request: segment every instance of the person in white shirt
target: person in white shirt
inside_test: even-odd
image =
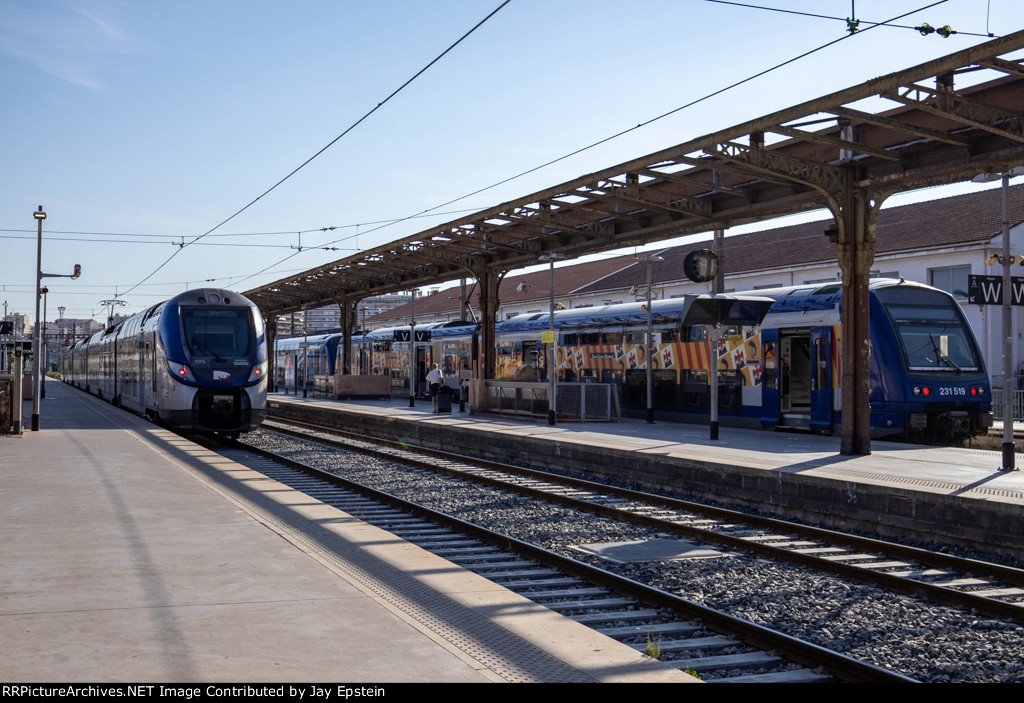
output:
[[[443,375],[435,362],[426,376],[426,380],[429,386],[429,390],[433,405],[433,412],[437,414],[437,396],[440,386],[443,381]]]

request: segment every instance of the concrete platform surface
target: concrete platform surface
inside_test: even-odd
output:
[[[7,682],[229,682],[325,681],[338,682],[684,682],[692,679],[338,510],[311,499],[130,414],[61,384],[48,382],[39,431],[0,438],[0,680]]]

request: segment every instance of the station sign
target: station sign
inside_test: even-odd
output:
[[[431,334],[430,330],[417,330],[415,333],[415,343],[427,343],[431,341]],[[397,330],[393,332],[393,341],[398,342],[410,342],[410,330]]]
[[[971,274],[969,278],[968,293],[968,302],[972,304],[985,305],[1001,305],[1003,301],[1003,276],[985,275],[977,275]],[[1011,277],[1011,305],[1024,306],[1024,277]]]

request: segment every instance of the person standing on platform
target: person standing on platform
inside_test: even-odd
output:
[[[441,384],[443,381],[443,376],[441,372],[438,368],[438,364],[434,363],[426,376],[426,380],[429,386],[429,390],[433,405],[433,412],[437,414],[437,397]]]

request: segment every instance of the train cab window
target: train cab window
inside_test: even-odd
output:
[[[903,349],[905,362],[910,370],[933,370],[957,372],[979,370],[981,366],[977,349],[958,304],[945,294],[927,289],[895,287],[876,291],[893,323]]]
[[[679,333],[680,340],[686,342],[702,342],[708,340],[707,328],[703,325],[695,325],[691,326],[686,326],[682,327]]]
[[[181,313],[185,344],[190,354],[198,356],[225,357],[246,356],[253,340],[252,327],[252,314],[248,308],[228,309],[190,308],[182,308]]]

